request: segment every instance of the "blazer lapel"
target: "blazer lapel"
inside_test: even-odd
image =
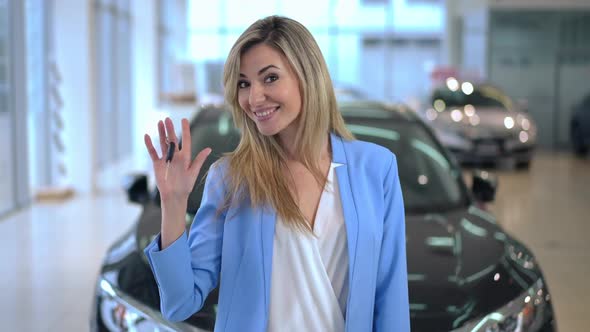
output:
[[[333,162],[341,164],[343,165],[336,168],[335,171],[337,176],[345,224],[346,226],[348,251],[349,255],[349,283],[352,284],[353,278],[353,273],[355,264],[358,238],[358,229],[359,225],[357,211],[353,197],[349,174],[350,170],[347,164],[346,153],[344,147],[344,143],[340,137],[334,134],[331,134],[332,151],[333,157]]]

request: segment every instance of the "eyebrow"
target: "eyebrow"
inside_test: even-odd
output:
[[[280,70],[280,68],[272,64],[265,67],[258,71],[258,75],[260,75],[262,74],[266,71],[271,68],[275,68]],[[239,77],[245,77],[247,76],[242,73],[240,73]]]

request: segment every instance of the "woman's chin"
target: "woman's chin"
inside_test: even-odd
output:
[[[275,131],[263,130],[259,128],[259,132],[264,136],[273,136],[277,134],[278,132],[279,131]]]
[[[280,130],[278,130],[278,128],[274,126],[270,127],[272,126],[257,125],[257,130],[258,128],[259,133],[265,136],[273,136],[277,134]]]

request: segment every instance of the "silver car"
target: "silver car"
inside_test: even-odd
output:
[[[419,113],[432,128],[444,146],[452,152],[461,164],[506,163],[521,168],[529,168],[536,142],[537,130],[535,122],[526,111],[519,110],[510,97],[494,86],[486,84],[476,85],[469,82],[461,82],[450,77],[444,85],[435,89],[428,100],[427,106],[420,109]]]

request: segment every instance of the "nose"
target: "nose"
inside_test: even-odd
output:
[[[264,87],[259,84],[254,84],[250,85],[249,102],[250,106],[254,106],[258,105],[263,102],[264,102],[265,98]]]

